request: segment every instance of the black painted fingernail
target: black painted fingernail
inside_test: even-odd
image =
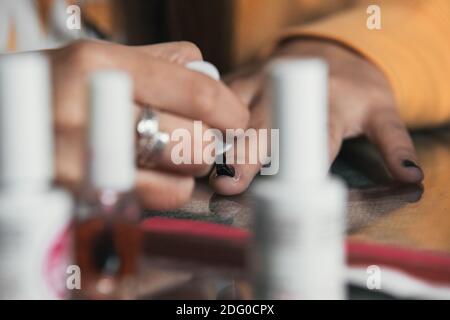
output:
[[[410,160],[404,160],[402,164],[403,164],[404,167],[408,168],[412,167],[416,168],[420,170],[421,168],[414,162]]]
[[[222,176],[235,177],[235,169],[232,167],[226,164],[216,164],[216,172],[218,176]]]

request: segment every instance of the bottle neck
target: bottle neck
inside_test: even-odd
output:
[[[0,187],[1,192],[14,193],[42,193],[47,192],[53,188],[53,185],[51,181],[17,181],[13,182],[1,182]]]

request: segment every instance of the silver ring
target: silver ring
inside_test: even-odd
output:
[[[138,166],[144,168],[149,168],[154,167],[155,163],[160,157],[169,141],[169,134],[159,131],[159,120],[155,112],[150,107],[144,107],[140,115],[136,128],[138,137],[137,140],[137,156]]]

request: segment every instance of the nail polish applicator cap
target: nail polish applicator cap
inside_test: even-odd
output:
[[[51,104],[51,94],[49,65],[45,56],[35,53],[12,54],[2,55],[0,59],[0,183],[2,188],[43,189],[50,187],[54,175],[53,164],[53,126]]]
[[[186,64],[186,68],[190,69],[190,70],[199,72],[204,74],[218,81],[220,80],[220,74],[217,68],[212,64],[208,62],[199,60],[200,61],[193,61]]]
[[[302,182],[317,182],[324,181],[327,177],[329,165],[327,116],[328,112],[328,68],[326,63],[319,59],[281,59],[273,63],[269,69],[269,74],[273,111],[273,129],[279,129],[280,137],[280,166],[276,180],[285,182],[290,181],[295,183]]]
[[[99,189],[105,189],[117,191],[126,191],[134,188],[135,178],[135,145],[133,110],[133,86],[131,78],[125,72],[113,70],[95,72],[90,79],[89,88],[90,112],[89,139],[89,181],[92,187]]]

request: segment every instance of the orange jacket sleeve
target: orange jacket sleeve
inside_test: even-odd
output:
[[[357,6],[311,24],[292,28],[286,31],[281,35],[281,39],[302,36],[311,36],[336,41],[355,50],[378,66],[385,74],[389,80],[393,89],[401,116],[408,126],[412,128],[424,127],[444,124],[450,122],[450,0],[391,0],[387,1],[371,1],[370,4],[377,4],[381,10],[381,30],[370,30],[367,26],[367,20],[370,15],[367,11],[368,4]]]

